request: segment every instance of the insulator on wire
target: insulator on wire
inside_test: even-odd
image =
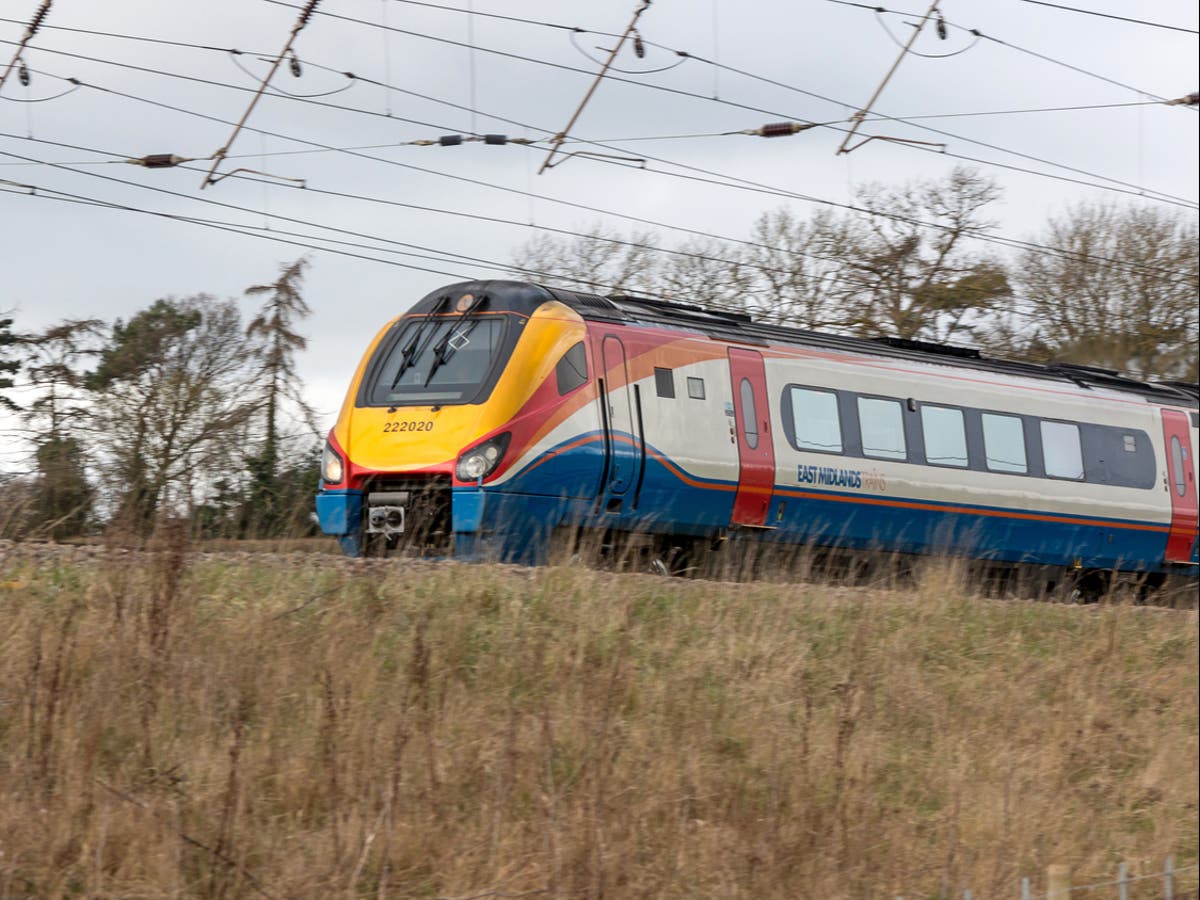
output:
[[[18,76],[19,83],[23,86],[29,86],[31,82],[31,77],[28,69],[23,60],[19,63]]]
[[[295,53],[291,53],[289,60],[289,68],[293,77],[300,78],[302,74],[302,68],[299,60]]]
[[[304,9],[299,19],[298,26],[303,27],[307,24],[320,1],[321,0],[311,0]]]
[[[638,58],[645,58],[645,46],[640,34],[635,32],[634,37],[633,46],[635,54]]]
[[[187,158],[183,158],[173,154],[151,154],[140,158],[124,160],[128,163],[142,166],[148,169],[153,169],[170,168],[192,160]]]
[[[463,135],[444,135],[438,138],[438,144],[441,146],[457,146],[463,144]]]
[[[28,33],[29,37],[33,37],[40,27],[50,8],[52,0],[46,0],[35,14],[28,27]]]
[[[483,136],[485,145],[502,145],[507,144],[509,140],[507,136],[502,134],[488,134]]]
[[[939,39],[943,40],[947,40],[947,26],[940,9],[937,13],[936,30]]]
[[[766,124],[757,129],[751,129],[742,133],[768,138],[774,137],[789,136],[816,126],[814,123],[786,122]]]

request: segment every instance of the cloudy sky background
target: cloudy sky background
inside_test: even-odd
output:
[[[1102,199],[1147,202],[1194,216],[1197,202],[1198,122],[1195,109],[1160,103],[1197,90],[1197,6],[1181,0],[1081,0],[1070,5],[1172,25],[1182,32],[1080,14],[1017,0],[943,0],[947,41],[927,27],[914,48],[923,55],[906,57],[873,110],[894,117],[943,117],[867,123],[861,133],[946,143],[946,153],[877,140],[839,157],[845,124],[772,140],[743,136],[630,139],[736,131],[782,120],[827,122],[847,119],[877,88],[927,4],[908,0],[886,14],[826,0],[655,0],[638,23],[643,40],[721,63],[723,70],[693,57],[664,72],[635,74],[680,63],[682,57],[650,46],[644,60],[625,50],[616,65],[636,73],[603,82],[573,130],[573,137],[603,141],[632,156],[657,157],[643,169],[577,156],[538,176],[546,146],[403,146],[445,133],[499,133],[542,140],[563,128],[586,91],[600,60],[630,19],[637,0],[437,0],[442,9],[400,0],[325,0],[295,43],[304,76],[281,69],[271,84],[294,94],[317,95],[352,84],[340,71],[362,76],[348,90],[305,101],[267,93],[219,171],[243,166],[305,181],[308,188],[231,177],[200,191],[209,162],[153,171],[119,162],[157,152],[205,158],[225,143],[252,93],[296,21],[297,5],[288,0],[57,1],[23,57],[33,77],[27,88],[12,74],[0,93],[0,179],[40,190],[0,183],[0,309],[12,310],[18,331],[32,331],[68,317],[129,317],[159,298],[205,293],[238,299],[248,285],[269,281],[305,248],[134,212],[62,202],[52,190],[144,210],[216,220],[304,244],[328,225],[370,237],[323,234],[370,246],[342,248],[367,259],[314,251],[305,294],[313,309],[301,371],[326,424],[332,419],[360,353],[380,325],[429,291],[460,277],[496,277],[535,225],[579,230],[600,222],[626,231],[635,226],[557,200],[741,239],[761,212],[786,204],[803,218],[817,207],[803,196],[844,204],[856,183],[943,176],[966,157],[1004,186],[1004,200],[995,210],[1005,236],[1028,239],[1069,203]],[[0,0],[0,65],[10,59],[38,0]],[[517,226],[336,196],[333,192],[517,221]],[[586,29],[581,33],[461,12],[467,9]],[[684,179],[699,169],[712,181],[757,183],[775,194]],[[1112,104],[1109,108],[967,116],[961,114]]]

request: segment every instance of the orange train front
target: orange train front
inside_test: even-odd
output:
[[[326,447],[317,509],[323,532],[337,536],[348,556],[393,552],[534,563],[544,562],[555,533],[595,532],[606,547],[632,537],[655,560],[677,559],[735,539],[920,553],[945,553],[1087,573],[1118,569],[1145,573],[1150,580],[1197,573],[1197,390],[1195,385],[1142,383],[1099,370],[988,360],[969,350],[903,341],[872,341],[757,324],[744,315],[640,298],[589,295],[515,281],[477,281],[451,285],[430,294],[378,334],[359,367]]]

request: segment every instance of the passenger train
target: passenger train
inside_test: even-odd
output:
[[[594,295],[512,281],[470,281],[436,290],[382,329],[363,356],[325,447],[317,506],[320,525],[351,556],[400,552],[461,559],[543,564],[560,538],[595,535],[601,546],[638,546],[659,569],[746,542],[906,554],[944,554],[1070,573],[1128,572],[1154,584],[1168,575],[1197,577],[1198,390],[1194,383],[1145,383],[1092,367],[1024,363],[986,358],[974,350],[896,339],[860,339],[755,323],[748,315],[653,299]]]

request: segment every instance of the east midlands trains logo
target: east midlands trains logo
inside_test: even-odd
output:
[[[802,484],[809,484],[826,487],[844,487],[881,492],[887,491],[886,475],[876,470],[866,471],[817,466],[798,465],[798,481]]]

